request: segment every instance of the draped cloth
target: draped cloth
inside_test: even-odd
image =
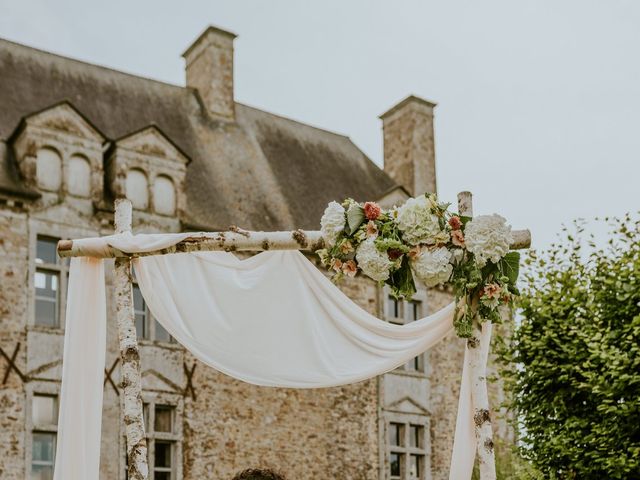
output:
[[[309,388],[331,387],[361,381],[390,371],[429,349],[453,330],[453,304],[431,315],[406,325],[396,325],[381,321],[356,305],[298,251],[267,251],[243,260],[224,252],[203,252],[141,257],[133,260],[139,286],[152,314],[175,339],[204,363],[230,376],[253,384],[270,387]],[[99,475],[100,440],[106,323],[104,268],[102,259],[79,257],[71,261],[55,474],[54,480],[97,480]],[[464,361],[456,430],[449,480],[467,480],[471,478],[476,446],[471,405],[471,377]],[[126,233],[98,239],[76,240],[74,246],[87,256],[98,255],[110,246],[127,253],[147,252],[168,247],[194,234],[134,235]]]

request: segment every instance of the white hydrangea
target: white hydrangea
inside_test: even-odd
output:
[[[431,245],[442,242],[443,243],[449,241],[449,233],[441,229],[439,224],[438,217],[430,212],[432,204],[424,195],[417,198],[411,198],[397,209],[396,223],[403,234],[403,239],[408,243],[412,245],[423,243]]]
[[[496,214],[479,216],[474,218],[465,226],[465,244],[467,249],[474,254],[478,265],[484,266],[488,260],[496,263],[508,253],[510,244],[513,241],[511,233],[511,226],[507,224],[505,218]]]
[[[380,252],[376,247],[374,238],[369,238],[360,244],[356,252],[356,259],[358,266],[364,274],[376,281],[383,281],[389,278],[390,273],[390,269],[393,263],[385,252]]]
[[[345,209],[339,203],[332,201],[327,206],[321,219],[321,234],[326,243],[330,246],[334,245],[340,232],[344,230],[346,221],[345,216]]]
[[[451,252],[445,247],[431,249],[423,249],[420,255],[412,261],[412,268],[417,278],[423,282],[426,286],[431,287],[447,282],[452,272],[453,268],[450,262],[451,258]]]

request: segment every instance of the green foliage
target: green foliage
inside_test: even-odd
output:
[[[597,249],[591,237],[585,237],[584,226],[576,222],[576,235],[564,229],[561,241],[542,254],[531,253],[525,263],[524,289],[519,304],[522,316],[509,345],[503,345],[501,356],[505,363],[503,377],[512,395],[512,406],[516,411],[522,437],[521,453],[541,471],[546,479],[640,479],[640,222],[628,215],[621,219],[608,220],[613,227],[612,237],[605,249]]]

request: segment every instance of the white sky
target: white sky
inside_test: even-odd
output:
[[[498,212],[508,218],[515,228],[530,227],[536,248],[550,244],[561,224],[575,218],[638,211],[640,163],[640,2],[635,0],[500,0],[466,1],[284,0],[174,1],[0,0],[0,37],[80,59],[177,84],[184,84],[182,52],[209,23],[236,32],[236,100],[350,136],[376,163],[382,163],[381,124],[377,116],[411,92],[436,102],[436,141],[439,190],[441,199],[454,202],[456,191],[468,189],[475,193],[475,214]]]

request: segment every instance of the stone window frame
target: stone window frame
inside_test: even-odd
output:
[[[29,233],[27,295],[27,330],[60,334],[64,333],[65,324],[69,261],[65,262],[64,269],[64,277],[61,277],[58,326],[35,325],[35,285],[34,281],[36,271],[37,237],[46,237],[54,239],[73,238],[86,238],[100,236],[100,231],[87,228],[79,228],[52,222],[41,219],[30,219],[28,225]],[[50,264],[45,264],[43,268],[48,268]]]
[[[155,442],[158,440],[172,443],[172,480],[179,480],[183,478],[183,432],[184,402],[182,397],[176,394],[171,394],[160,392],[142,391],[143,414],[148,412],[144,419],[145,431],[147,441],[149,472],[149,480],[154,480],[155,450]],[[169,406],[173,408],[173,432],[156,432],[151,428],[154,424],[156,406]],[[121,465],[122,479],[127,480],[127,469],[126,440],[124,420],[121,420]],[[121,409],[123,408],[121,399]]]
[[[56,424],[50,425],[35,425],[33,422],[33,397],[39,395],[56,397],[58,412],[60,407],[60,385],[58,382],[42,381],[31,381],[25,387],[25,397],[26,401],[25,412],[25,431],[26,433],[24,455],[25,453],[25,478],[31,478],[32,468],[33,442],[33,433],[51,433],[56,435],[56,443],[54,443],[54,466],[55,464],[55,455],[56,451],[58,426],[56,416]]]
[[[88,145],[78,145],[77,138],[63,134],[56,136],[49,134],[49,132],[35,131],[25,132],[25,139],[33,141],[35,151],[33,161],[36,169],[37,167],[37,152],[43,149],[51,150],[56,152],[60,158],[61,164],[61,184],[58,191],[54,191],[43,189],[35,183],[34,187],[45,192],[45,195],[67,195],[75,199],[82,200],[94,201],[102,196],[102,190],[98,180],[103,178],[103,174],[101,166],[102,160],[102,154]],[[69,192],[69,180],[68,176],[70,160],[75,156],[80,157],[88,162],[90,169],[90,188],[88,196],[82,196]]]
[[[61,237],[38,232],[35,236],[33,250],[32,261],[28,262],[32,265],[32,271],[30,277],[30,288],[32,299],[30,303],[32,307],[32,313],[29,324],[31,327],[48,331],[59,331],[64,329],[69,268],[69,260],[57,258],[57,263],[36,263],[38,239],[46,239],[56,243]],[[35,283],[35,277],[38,271],[48,272],[57,274],[58,279],[57,302],[56,313],[57,317],[54,325],[42,325],[36,323],[36,305],[37,299]]]
[[[404,309],[407,303],[414,303],[404,300],[400,300],[401,304],[401,312],[399,317],[390,317],[387,313],[388,302],[392,297],[390,289],[386,284],[382,290],[382,310],[383,318],[388,322],[400,325],[408,323],[414,320],[409,320],[404,317]],[[425,377],[428,375],[428,358],[426,352],[412,359],[409,363],[417,361],[419,363],[412,368],[407,368],[407,365],[403,365],[394,370],[393,373],[397,373],[414,376]],[[419,310],[416,319],[424,317],[428,314],[428,298],[427,291],[417,286],[417,291],[411,300],[419,302]]]
[[[429,480],[432,478],[431,471],[431,452],[430,429],[430,420],[428,416],[411,413],[405,413],[390,411],[384,411],[384,418],[385,467],[384,478],[387,480]],[[397,446],[390,444],[390,428],[392,424],[399,424],[403,426],[403,445]],[[391,476],[391,453],[398,453],[402,455],[401,476]],[[421,445],[417,447],[412,447],[409,440],[410,436],[410,425],[422,427]],[[412,455],[418,455],[422,460],[420,476],[409,477],[410,461]]]

